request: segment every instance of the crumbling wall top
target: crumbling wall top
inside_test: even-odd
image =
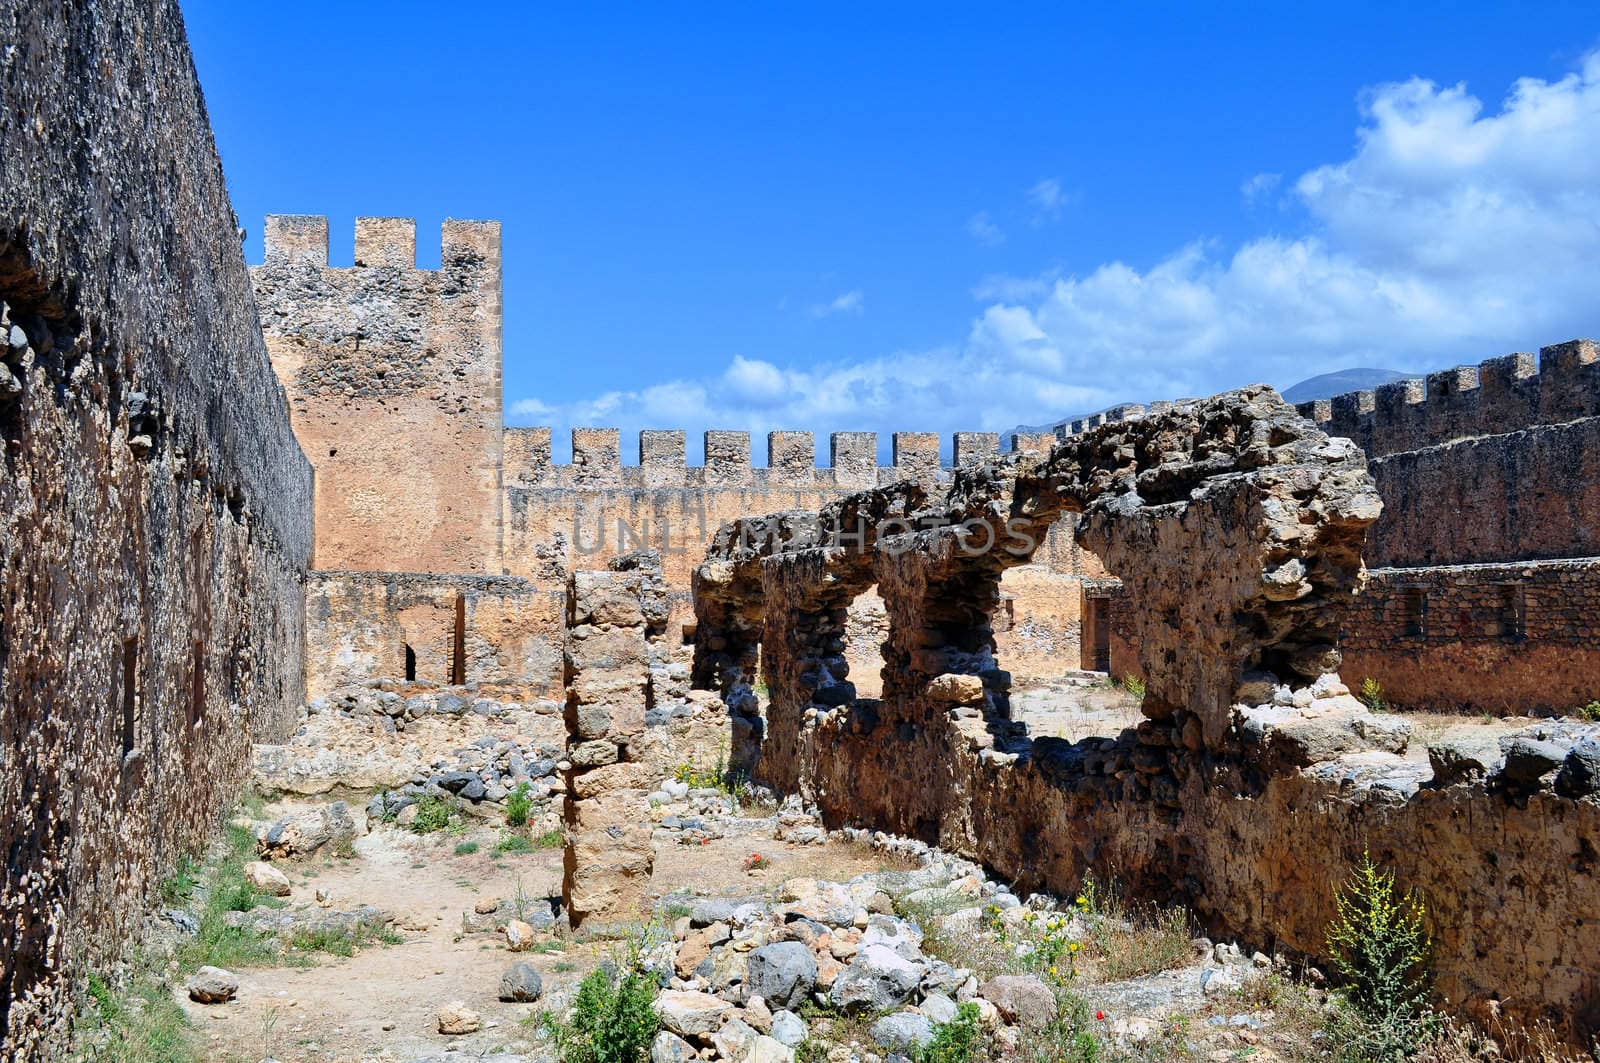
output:
[[[1469,436],[1501,434],[1540,424],[1556,424],[1600,414],[1600,350],[1592,340],[1578,339],[1541,348],[1539,354],[1518,353],[1428,374],[1425,379],[1408,379],[1297,405],[1297,410],[1329,434],[1353,438],[1370,457],[1414,450]]]

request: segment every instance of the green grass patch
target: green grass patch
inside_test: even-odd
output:
[[[190,856],[185,855],[180,858],[173,875],[162,883],[159,890],[161,904],[166,907],[180,907],[186,905],[193,895],[199,881],[200,863]]]
[[[115,989],[97,975],[90,974],[75,1026],[74,1044],[83,1049],[98,1046],[85,1054],[104,1063],[199,1063],[202,1058],[194,1039],[193,1028],[169,989],[151,973],[139,971],[124,988]]]
[[[362,948],[373,944],[394,945],[402,943],[405,938],[389,927],[374,927],[363,924],[352,930],[324,929],[298,932],[290,937],[289,948],[300,953],[320,953],[346,958],[353,956]]]
[[[455,855],[460,856],[471,855],[478,852],[480,848],[479,842],[473,841],[467,841],[457,844],[454,850]]]
[[[223,828],[223,854],[208,876],[204,905],[198,913],[199,933],[179,946],[178,959],[183,969],[190,970],[203,965],[226,967],[262,965],[275,961],[278,950],[271,936],[243,927],[229,926],[227,920],[228,913],[249,911],[256,907],[282,903],[255,890],[244,877],[244,865],[255,857],[255,839],[249,830],[229,824]]]
[[[525,853],[534,851],[535,847],[534,842],[522,834],[508,834],[496,843],[493,850],[497,854]]]

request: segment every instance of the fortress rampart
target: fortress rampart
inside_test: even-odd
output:
[[[210,839],[248,774],[252,740],[279,741],[291,731],[304,699],[304,602],[301,584],[312,540],[312,471],[298,445],[259,328],[238,233],[176,2],[99,0],[69,6],[25,1],[0,5],[3,164],[0,168],[0,849],[7,855],[0,887],[0,1059],[26,1061],[65,1056],[75,997],[87,972],[109,973],[139,932],[161,882]]]
[[[998,434],[895,432],[888,464],[880,464],[876,432],[779,432],[707,431],[699,464],[689,464],[687,432],[669,429],[640,431],[637,464],[623,462],[621,433],[613,428],[573,428],[570,461],[555,462],[550,428],[501,426],[499,232],[493,222],[447,222],[439,270],[415,269],[415,224],[406,218],[357,218],[353,265],[329,266],[325,217],[273,216],[267,220],[265,261],[252,269],[269,349],[288,390],[296,430],[317,470],[317,578],[310,583],[308,665],[311,690],[390,672],[407,660],[421,679],[517,683],[552,696],[559,687],[560,595],[570,574],[643,547],[660,551],[672,617],[668,638],[687,640],[691,570],[720,525],[753,513],[817,509],[844,495],[909,479],[937,484],[1003,453]],[[1366,451],[1385,509],[1371,530],[1364,557],[1374,570],[1374,603],[1390,594],[1387,571],[1600,557],[1600,362],[1593,342],[1573,341],[1356,393],[1296,407],[1328,434],[1352,439]],[[1139,671],[1125,616],[1139,605],[1076,539],[1070,513],[1027,565],[1006,570],[995,617],[995,635],[1018,678],[1046,678],[1080,666],[1126,675]],[[1464,684],[1430,685],[1412,661],[1414,647],[1386,608],[1349,611],[1347,682],[1377,677],[1397,703],[1482,708]],[[1055,434],[1015,434],[1004,449],[1030,455],[1117,421],[1164,416],[1174,403],[1122,406],[1062,426]],[[1502,645],[1458,626],[1457,650],[1499,668],[1511,657],[1580,661],[1529,634]],[[1527,669],[1521,692],[1497,684],[1494,702],[1507,709],[1554,708],[1586,683],[1577,672],[1542,686]],[[886,625],[882,602],[869,590],[853,608],[850,651],[870,661]],[[498,621],[478,626],[476,603],[492,600],[527,620],[550,644],[532,653]],[[467,575],[515,579],[456,611],[450,580]],[[437,576],[438,620],[426,620],[412,599],[425,576]],[[1444,571],[1408,579],[1443,603],[1455,576]],[[388,592],[376,597],[362,572],[392,574]],[[478,645],[470,660],[429,647]],[[876,668],[867,669],[862,693],[875,693]],[[349,607],[358,600],[378,613],[363,618]]]
[[[1398,705],[1504,713],[1567,711],[1600,697],[1600,466],[1600,351],[1592,341],[1577,340],[1542,348],[1539,355],[1515,354],[1384,386],[1297,407],[1326,431],[1352,438],[1365,449],[1385,510],[1370,532],[1365,558],[1373,568],[1367,593],[1352,606],[1345,622],[1345,680],[1354,685],[1371,676]]]
[[[494,222],[445,222],[439,270],[416,269],[415,222],[401,218],[357,218],[352,265],[330,266],[325,216],[271,215],[266,220],[263,263],[251,268],[268,349],[286,389],[296,432],[316,472],[316,572],[308,585],[308,685],[313,698],[343,683],[398,673],[429,680],[512,683],[548,695],[560,690],[561,599],[569,574],[644,546],[661,551],[673,621],[669,637],[683,639],[692,570],[719,525],[742,515],[778,509],[814,509],[846,493],[910,478],[942,483],[957,468],[983,463],[1001,452],[997,433],[958,432],[948,441],[952,467],[942,467],[939,434],[894,432],[891,463],[880,467],[876,432],[838,432],[826,438],[827,462],[818,465],[816,436],[806,431],[774,431],[765,438],[765,465],[755,464],[750,432],[706,431],[703,464],[689,465],[684,430],[646,430],[639,434],[639,464],[623,464],[618,429],[574,428],[570,463],[553,462],[550,428],[501,427],[499,228]],[[1008,573],[1000,626],[1020,675],[1044,674],[1088,663],[1082,652],[1083,579],[1107,576],[1097,560],[1053,528],[1035,563]],[[882,608],[870,595],[860,604],[863,653],[871,651]],[[1018,434],[1004,442],[1014,451],[1042,453],[1058,440],[1051,434]],[[1145,411],[1125,405],[1076,423],[1080,430]],[[517,615],[533,634],[512,633],[505,616]],[[462,578],[489,577],[466,590]]]
[[[1354,439],[1372,459],[1469,437],[1502,434],[1533,425],[1554,424],[1600,415],[1600,351],[1591,340],[1576,340],[1540,348],[1540,354],[1518,353],[1428,374],[1424,380],[1410,379],[1297,405],[1297,410],[1329,434]]]

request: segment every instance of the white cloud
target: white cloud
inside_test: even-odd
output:
[[[1253,204],[1271,195],[1280,186],[1282,179],[1282,174],[1262,172],[1254,175],[1242,183],[1240,189],[1241,195],[1247,204]]]
[[[845,313],[858,315],[864,312],[864,296],[861,290],[856,289],[841,294],[829,302],[816,304],[811,307],[811,316],[820,318]]]
[[[988,246],[997,246],[1005,241],[1005,235],[998,225],[994,223],[987,211],[981,211],[969,218],[966,226],[968,233],[978,242]]]
[[[1071,198],[1057,178],[1047,178],[1039,181],[1028,190],[1027,196],[1035,211],[1034,218],[1035,224],[1058,219]]]
[[[604,421],[630,427],[693,427],[918,430],[992,429],[1045,421],[1120,401],[1207,394],[1260,379],[1283,386],[1314,373],[1361,364],[1422,371],[1600,332],[1594,277],[1600,273],[1600,67],[1596,54],[1560,80],[1519,80],[1497,108],[1488,108],[1465,89],[1415,79],[1376,87],[1362,96],[1356,149],[1349,157],[1280,182],[1264,174],[1243,181],[1244,195],[1285,195],[1300,228],[1227,246],[1175,233],[1175,250],[1146,268],[1112,260],[1077,275],[990,276],[973,289],[983,306],[962,340],[937,349],[792,369],[738,357],[719,375],[611,394],[554,409],[530,399],[513,405],[513,415],[569,425]],[[1004,236],[984,212],[967,225],[974,238],[997,244]]]

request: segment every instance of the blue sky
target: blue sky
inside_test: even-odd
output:
[[[689,428],[691,461],[703,428],[793,429],[832,430],[998,430],[1125,401],[1205,393],[1260,379],[1283,387],[1313,373],[1357,364],[1423,370],[1600,332],[1600,59],[1600,14],[1590,5],[779,5],[307,4],[187,0],[182,5],[250,261],[258,261],[264,213],[328,214],[334,263],[348,263],[356,214],[416,216],[421,265],[437,264],[437,224],[444,216],[501,218],[504,229],[507,422],[619,425],[627,439],[641,427]]]

